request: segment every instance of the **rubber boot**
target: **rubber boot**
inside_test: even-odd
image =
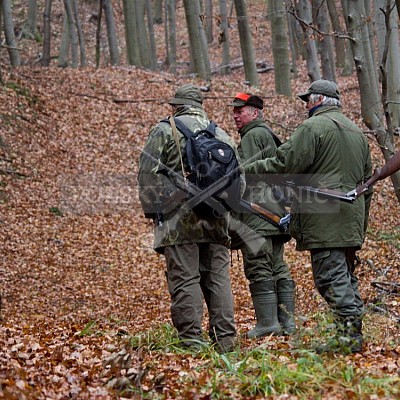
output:
[[[336,323],[337,327],[337,332],[336,336],[328,341],[325,345],[319,346],[316,349],[317,353],[340,353],[345,355],[348,354],[361,352],[363,343],[362,326],[362,319],[359,317],[347,317],[345,318],[338,318]]]
[[[252,339],[263,337],[269,335],[280,335],[282,332],[278,319],[277,312],[277,298],[275,288],[275,282],[272,280],[263,280],[249,284],[257,321],[255,328],[247,332],[247,337]]]
[[[277,295],[278,303],[278,318],[279,322],[283,329],[283,335],[289,335],[293,334],[296,330],[295,322],[294,318],[295,308],[295,282],[290,279],[282,279],[277,281],[276,286]]]

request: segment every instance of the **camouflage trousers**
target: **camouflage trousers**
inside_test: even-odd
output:
[[[202,340],[203,298],[208,308],[209,318],[209,336],[216,343],[231,341],[236,335],[234,320],[234,305],[229,272],[230,261],[229,250],[223,245],[211,243],[193,243],[166,247],[164,254],[166,258],[168,288],[171,298],[171,314],[172,320],[181,340]]]
[[[354,275],[355,265],[355,248],[335,248],[333,249],[311,249],[311,255],[313,276],[316,287],[321,295],[327,302],[335,315],[341,318],[354,317],[358,318],[363,316],[363,303],[358,288],[358,278]]]

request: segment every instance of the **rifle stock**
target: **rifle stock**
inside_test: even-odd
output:
[[[370,179],[369,179],[363,184],[359,186],[355,189],[356,195],[358,197],[367,191],[369,187],[376,183],[377,181],[382,180],[395,173],[400,169],[400,151],[397,151],[386,163],[382,168],[377,168],[374,172]]]
[[[252,213],[257,215],[268,222],[284,231],[286,231],[290,222],[291,216],[288,214],[282,218],[266,209],[255,203],[252,203],[246,200],[242,199],[240,201],[240,206],[244,209]]]

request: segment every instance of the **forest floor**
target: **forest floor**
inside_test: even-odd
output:
[[[114,356],[131,360],[142,396],[157,389],[166,398],[212,398],[210,393],[196,396],[183,391],[179,378],[204,362],[202,358],[179,353],[136,350],[127,346],[127,338],[170,324],[169,298],[164,275],[164,260],[152,250],[152,226],[143,216],[138,200],[136,182],[139,154],[151,126],[170,113],[167,101],[179,84],[193,80],[126,67],[99,69],[68,69],[22,67],[4,76],[5,86],[0,88],[1,183],[0,192],[0,282],[1,304],[0,337],[0,398],[15,399],[118,398],[118,392],[109,383],[123,368],[110,363]],[[388,179],[376,184],[367,239],[359,254],[362,261],[358,271],[361,292],[367,307],[365,333],[366,341],[363,353],[344,357],[346,363],[376,376],[399,377],[400,366],[399,293],[390,294],[380,288],[396,288],[390,284],[400,284],[400,245],[399,204]],[[312,325],[326,308],[313,286],[309,256],[297,251],[293,240],[286,245],[286,258],[297,284],[297,322],[300,331]],[[267,73],[260,76],[260,94],[266,97],[265,117],[276,133],[285,139],[306,116],[306,110],[298,99],[272,95],[273,76]],[[241,81],[241,72],[227,77],[216,76],[209,92],[205,93],[205,108],[213,119],[234,135],[235,130],[227,103],[237,91],[249,90]],[[251,301],[241,265],[242,260],[234,253],[231,271],[238,331],[243,334],[255,322]],[[345,113],[362,127],[356,78],[339,78]],[[281,338],[268,338],[253,342],[243,341],[240,345],[243,354],[257,346],[275,347],[293,345]],[[382,165],[382,155],[373,137],[368,134],[374,167]],[[294,94],[309,86],[305,76],[294,81]],[[324,398],[348,398],[346,393],[334,390]],[[378,302],[382,312],[376,313]]]
[[[0,89],[0,399],[115,399],[124,397],[175,399],[224,399],[265,398],[262,391],[245,395],[245,386],[229,375],[254,349],[264,349],[275,358],[284,373],[296,370],[307,357],[295,359],[296,349],[312,354],[310,333],[325,317],[327,309],[313,285],[310,261],[307,253],[296,252],[294,239],[286,244],[285,256],[297,285],[297,334],[290,339],[279,337],[252,341],[241,340],[233,358],[214,355],[217,365],[212,364],[210,355],[175,351],[163,342],[170,329],[169,296],[164,274],[164,259],[152,250],[152,225],[143,216],[138,199],[136,181],[139,154],[151,127],[171,112],[167,102],[178,85],[188,82],[206,85],[181,71],[188,65],[182,62],[176,75],[161,72],[155,73],[131,67],[63,69],[52,67],[43,69],[37,64],[42,44],[19,42],[23,66],[11,72],[2,67],[4,84]],[[342,379],[327,376],[315,390],[316,396],[295,394],[311,384],[312,377],[281,390],[275,385],[269,398],[290,399],[311,398],[340,399],[358,399],[362,382],[390,378],[393,385],[400,383],[400,309],[399,305],[400,265],[400,239],[399,206],[389,178],[376,184],[365,246],[359,253],[361,264],[358,268],[360,290],[366,305],[364,352],[357,355],[325,357],[315,365],[343,367]],[[307,115],[304,106],[296,97],[275,96],[273,70],[259,75],[259,89],[253,91],[265,98],[265,119],[284,141]],[[250,90],[243,81],[243,70],[237,67],[230,76],[214,75],[203,105],[212,119],[238,139],[228,103],[237,92]],[[254,323],[254,314],[240,256],[233,252],[231,272],[238,334],[245,333]],[[271,60],[265,1],[249,2],[252,29],[256,31],[255,52],[257,60]],[[357,78],[338,77],[344,112],[363,129]],[[96,2],[83,2],[86,39],[91,41],[90,51],[94,51]],[[189,60],[182,4],[178,2],[178,37],[180,60]],[[54,3],[52,24],[54,41],[59,41],[62,24],[62,2]],[[293,94],[308,88],[308,75],[301,67],[292,82]],[[374,168],[383,165],[383,158],[373,135],[366,132],[370,145]],[[21,26],[27,2],[19,0],[14,3],[17,26]],[[241,58],[238,38],[232,34],[232,63],[238,65]],[[119,37],[123,37],[122,3],[117,2],[115,8]],[[399,391],[391,397],[384,391],[360,397],[370,399],[399,398]],[[212,60],[219,58],[220,48],[214,42]],[[253,382],[262,377],[258,373],[262,360],[256,366]],[[159,61],[164,59],[164,46],[160,46]],[[164,37],[160,25],[156,37]],[[132,392],[120,392],[128,384]],[[270,373],[271,382],[278,378]]]

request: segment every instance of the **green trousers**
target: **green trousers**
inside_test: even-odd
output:
[[[311,250],[311,255],[313,275],[314,281],[317,289],[321,295],[327,302],[335,315],[341,318],[355,317],[358,318],[363,316],[363,303],[358,288],[358,280],[354,273],[355,267],[354,263],[355,259],[355,248],[336,248],[334,249],[315,249]]]
[[[272,236],[262,237],[262,241],[258,235],[253,238],[249,238],[241,247],[241,251],[243,255],[244,263],[244,270],[246,278],[252,283],[262,280],[271,279],[278,281],[282,279],[292,279],[289,268],[283,258],[284,250],[284,239],[280,236]],[[254,242],[259,244],[257,247]]]
[[[236,335],[234,320],[234,304],[229,273],[230,260],[229,251],[225,246],[212,243],[186,244],[166,247],[164,254],[166,259],[168,288],[171,298],[171,313],[172,321],[178,332],[180,339],[185,340],[202,340],[203,298],[206,303],[209,315],[209,336],[215,343],[231,342]]]

